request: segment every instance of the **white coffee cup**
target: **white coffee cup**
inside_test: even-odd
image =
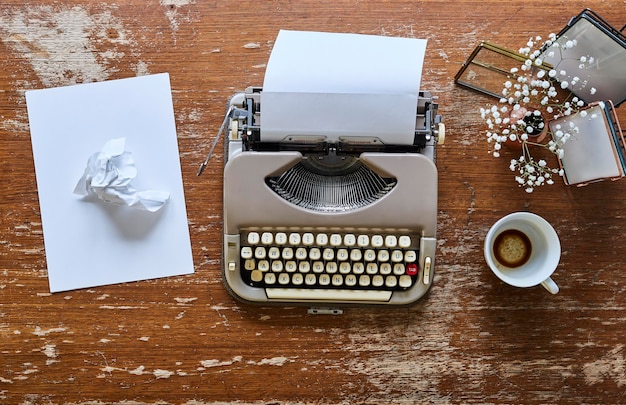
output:
[[[545,288],[552,294],[558,293],[559,287],[550,277],[557,267],[560,259],[561,249],[559,238],[553,227],[543,218],[535,214],[527,212],[514,212],[500,219],[488,231],[484,244],[484,254],[486,262],[497,277],[508,284],[518,287],[529,287],[541,284]]]

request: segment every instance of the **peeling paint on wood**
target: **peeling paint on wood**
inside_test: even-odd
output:
[[[6,62],[0,70],[0,155],[4,164],[0,177],[4,186],[0,208],[0,403],[226,404],[383,403],[623,403],[626,374],[623,335],[626,305],[623,241],[626,230],[623,214],[624,182],[602,183],[579,189],[558,184],[529,196],[517,189],[508,176],[508,163],[488,156],[477,109],[490,100],[454,85],[452,78],[472,50],[482,39],[515,48],[534,33],[548,35],[586,6],[621,27],[624,7],[598,0],[550,4],[536,0],[501,2],[440,1],[354,2],[307,1],[239,2],[156,0],[140,4],[129,2],[23,2],[5,0],[0,8],[0,51]],[[221,283],[222,164],[220,155],[200,178],[194,175],[220,125],[228,97],[250,85],[261,85],[269,51],[279,29],[302,29],[425,38],[429,40],[421,86],[437,95],[448,130],[447,143],[438,149],[439,207],[436,273],[431,293],[414,307],[395,309],[346,308],[343,316],[309,316],[304,308],[254,307],[233,300]],[[196,275],[102,287],[50,295],[24,96],[25,90],[113,79],[166,71],[170,73]],[[517,289],[501,284],[487,269],[482,258],[482,239],[493,222],[507,213],[524,209],[541,214],[555,226],[563,247],[562,260],[554,276],[562,291],[551,297],[540,288]],[[626,109],[617,111],[624,124]]]

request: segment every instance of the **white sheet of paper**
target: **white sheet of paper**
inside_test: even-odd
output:
[[[194,273],[169,77],[165,72],[155,75],[25,92],[26,96],[41,213],[50,288],[53,292]],[[104,202],[96,198],[86,199],[73,193],[76,183],[83,173],[89,157],[112,138],[126,138],[126,149],[132,153],[138,171],[133,183],[138,189],[167,190],[171,200],[156,213]]]
[[[320,135],[328,137],[328,141],[336,141],[339,136],[361,136],[378,137],[386,143],[401,144],[413,144],[416,110],[425,50],[427,41],[422,39],[385,37],[370,35],[281,30],[278,35],[268,62],[261,95],[262,113],[262,140],[267,141],[279,141],[290,135]]]

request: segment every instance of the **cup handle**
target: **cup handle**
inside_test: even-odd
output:
[[[549,277],[541,283],[542,286],[552,294],[556,294],[559,292],[559,288],[557,284]]]

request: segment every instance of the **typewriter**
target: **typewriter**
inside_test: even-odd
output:
[[[251,87],[231,97],[221,131],[225,133],[225,153],[223,207],[224,244],[223,249],[223,278],[227,288],[233,296],[245,302],[267,304],[301,304],[313,307],[331,307],[353,305],[411,305],[425,295],[432,284],[435,268],[437,212],[437,191],[436,146],[444,141],[445,131],[435,98],[427,91],[419,91],[412,143],[396,144],[365,134],[335,138],[313,134],[271,139],[264,137],[262,87]]]

